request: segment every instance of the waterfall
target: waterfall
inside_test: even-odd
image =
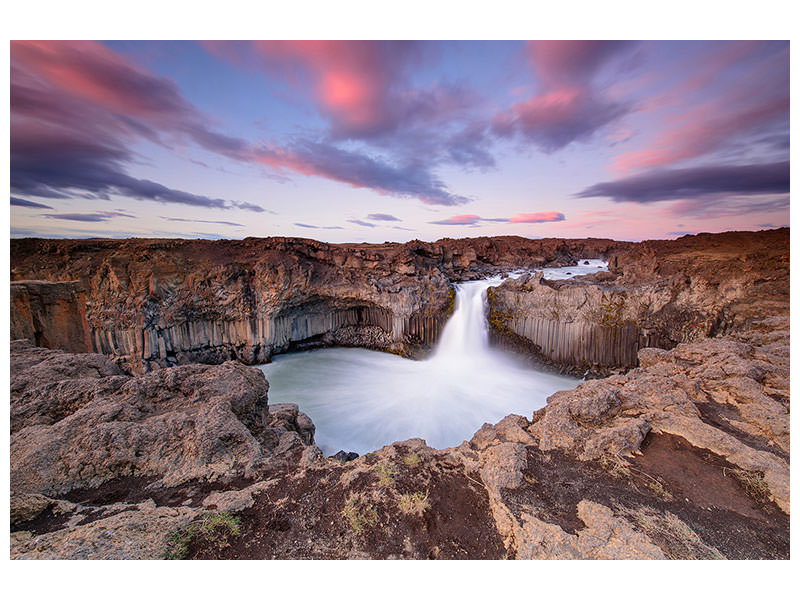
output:
[[[316,424],[316,442],[327,456],[341,450],[365,453],[390,443],[416,437],[424,438],[430,447],[441,448],[456,445],[472,436],[485,422],[494,423],[511,413],[530,417],[532,412],[544,406],[548,396],[557,391],[576,387],[578,380],[532,369],[501,350],[489,346],[486,316],[486,289],[503,281],[497,278],[457,284],[454,312],[448,321],[430,358],[423,361],[408,360],[395,355],[357,348],[328,348],[276,356],[273,363],[261,366],[270,384],[269,403],[295,402]],[[600,268],[600,260],[585,265],[546,270],[549,278],[565,278]]]
[[[486,353],[489,347],[488,338],[488,326],[485,315],[486,307],[486,290],[490,287],[498,284],[500,279],[489,279],[462,283],[456,286],[456,297],[453,315],[446,324],[430,360],[437,361],[453,360],[476,357]]]

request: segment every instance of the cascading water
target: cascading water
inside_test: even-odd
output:
[[[454,313],[446,325],[431,357],[423,361],[408,360],[391,354],[355,348],[330,348],[277,356],[272,363],[261,366],[270,384],[270,403],[295,402],[316,424],[316,442],[327,456],[341,449],[362,454],[393,442],[415,437],[423,438],[432,447],[443,448],[455,445],[470,437],[485,422],[493,423],[512,413],[527,415],[544,406],[546,398],[556,391],[575,387],[579,381],[572,378],[534,370],[521,364],[512,356],[489,346],[485,307],[485,290],[501,282],[500,277],[458,284]],[[587,266],[547,270],[548,278],[562,278],[603,268],[601,261],[593,261]]]

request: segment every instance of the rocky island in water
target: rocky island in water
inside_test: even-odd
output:
[[[673,241],[619,242],[608,239],[536,239],[495,237],[384,244],[332,244],[297,238],[251,238],[221,241],[161,239],[15,239],[11,241],[11,558],[55,559],[535,558],[770,559],[789,557],[789,229],[685,236]],[[436,373],[448,372],[454,385],[435,418],[443,427],[440,439],[390,439],[439,398]],[[327,367],[357,363],[373,385]],[[324,410],[303,389],[326,393]],[[339,410],[346,425],[332,435]],[[504,413],[509,392],[517,409]],[[301,402],[281,401],[292,392]]]

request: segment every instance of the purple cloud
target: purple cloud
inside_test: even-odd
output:
[[[531,141],[547,153],[558,150],[573,142],[587,140],[598,130],[631,111],[630,104],[605,97],[593,84],[593,79],[605,64],[633,46],[631,42],[603,41],[536,41],[528,43],[528,55],[540,85],[540,92],[500,113],[494,118],[492,127],[495,134],[506,137],[518,134]]]
[[[367,219],[378,221],[396,221],[398,222],[402,220],[390,214],[378,213],[372,213],[367,215]]]
[[[93,213],[60,213],[43,215],[48,218],[63,220],[86,222],[104,222],[116,217],[135,218],[136,216],[116,211],[100,211]]]
[[[340,226],[320,226],[302,223],[296,222],[295,221],[294,225],[299,227],[313,229],[337,230],[344,229]]]
[[[746,195],[769,194],[780,194],[789,192],[789,161],[773,163],[738,165],[710,165],[685,169],[657,170],[614,181],[598,183],[583,190],[575,196],[584,198],[595,197],[606,197],[616,202],[631,202],[642,203],[701,198],[716,194],[737,194]]]
[[[367,222],[356,219],[348,219],[347,222],[358,225],[364,227],[372,228],[376,227],[376,225],[372,223]]]
[[[33,208],[55,210],[50,206],[39,203],[26,200],[12,196],[10,199],[10,205],[15,206]]]
[[[244,227],[244,225],[239,223],[227,221],[215,220],[210,220],[192,219],[173,217],[161,217],[164,219],[169,221],[178,222],[207,223],[205,224],[217,224],[238,227]]]

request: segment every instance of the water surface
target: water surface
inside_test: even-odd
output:
[[[530,368],[502,350],[489,347],[485,308],[485,289],[501,283],[500,277],[458,284],[455,308],[430,359],[414,361],[386,353],[356,348],[329,348],[279,355],[269,364],[260,366],[270,383],[270,403],[294,402],[316,423],[316,443],[327,456],[343,449],[363,454],[395,441],[419,437],[435,448],[450,447],[470,438],[483,423],[495,423],[512,412],[530,417],[533,411],[544,406],[547,397],[556,391],[574,388],[579,380]],[[603,261],[591,260],[587,266],[581,260],[578,266],[544,270],[546,278],[561,279],[605,268]]]

